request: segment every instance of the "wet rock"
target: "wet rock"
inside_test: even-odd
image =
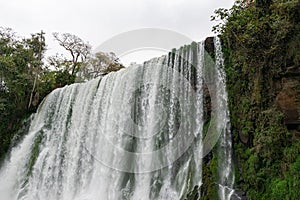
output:
[[[215,50],[214,43],[214,39],[213,37],[209,37],[205,39],[205,44],[204,48],[207,53],[213,58],[211,59],[215,59],[215,53],[214,55]]]
[[[231,196],[230,200],[247,200],[247,197],[245,192],[241,190],[237,189],[238,190],[235,190],[234,194]]]

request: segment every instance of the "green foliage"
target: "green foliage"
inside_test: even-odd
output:
[[[297,161],[300,150],[300,139],[294,135],[299,134],[299,130],[289,131],[284,123],[284,116],[274,103],[276,97],[282,88],[281,80],[290,78],[287,72],[289,68],[299,68],[300,54],[300,2],[296,0],[256,0],[249,4],[244,1],[238,0],[231,9],[219,9],[211,19],[215,20],[219,19],[223,21],[212,29],[219,34],[223,42],[223,49],[226,59],[227,88],[228,88],[230,112],[233,131],[234,149],[237,160],[237,164],[239,171],[239,177],[236,181],[236,187],[245,190],[249,199],[298,199],[300,179],[294,168],[299,166]],[[292,76],[300,76],[295,74]]]
[[[60,35],[57,33],[54,34],[55,38],[64,49],[71,54],[71,59],[67,59],[62,55],[57,54],[47,59],[47,64],[44,63],[44,56],[46,49],[46,45],[44,32],[33,34],[28,38],[23,38],[17,37],[15,33],[11,29],[0,27],[0,122],[0,165],[6,154],[13,144],[11,143],[17,132],[22,127],[22,121],[29,117],[31,113],[35,112],[39,104],[43,98],[56,88],[74,83],[76,79],[80,79],[87,80],[79,76],[78,72],[81,71],[89,65],[90,45],[74,35],[66,33]],[[112,71],[116,71],[124,67],[118,61],[118,59],[112,52],[105,56],[106,67],[102,73],[106,74]],[[32,158],[30,166],[34,164],[34,160]],[[38,148],[34,147],[33,151],[36,152]]]
[[[1,123],[0,126],[0,163],[10,146],[10,144],[15,132],[20,128],[22,120],[26,118],[35,108],[28,109],[28,105],[32,92],[33,87],[35,92],[38,93],[38,88],[34,87],[36,78],[41,70],[42,60],[42,56],[45,50],[45,42],[43,33],[32,34],[30,38],[24,39],[18,39],[12,31],[11,29],[0,28],[0,81],[1,85],[0,90],[0,107],[1,111],[0,118]]]
[[[202,193],[200,200],[217,200],[218,198],[218,185],[217,183],[218,177],[217,178],[218,173],[218,163],[217,158],[215,150],[213,150],[212,156],[212,158],[209,162],[204,164],[203,167],[203,184],[201,187],[201,195]]]
[[[32,146],[31,156],[28,163],[28,170],[27,174],[29,177],[32,173],[33,167],[39,154],[40,150],[40,146],[42,142],[43,138],[43,132],[40,132],[36,137],[34,141],[33,148]]]
[[[284,199],[288,200],[288,189],[287,180],[285,180],[275,179],[270,185],[271,191],[272,191],[271,195],[271,199],[278,200],[284,200]]]
[[[63,87],[63,86],[71,84],[75,82],[75,80],[76,76],[69,73],[68,71],[64,70],[60,70],[55,72],[55,81],[56,87]]]

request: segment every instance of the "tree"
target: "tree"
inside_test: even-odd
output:
[[[60,33],[53,33],[54,38],[58,41],[59,45],[61,46],[70,53],[72,58],[70,61],[71,62],[70,69],[67,68],[70,66],[66,66],[66,70],[71,72],[71,75],[74,76],[76,75],[82,65],[87,59],[90,54],[91,48],[91,46],[87,43],[85,43],[82,39],[75,35],[68,33],[58,34]]]
[[[292,110],[297,111],[297,107],[292,106],[294,101],[299,102],[299,90],[300,36],[300,28],[299,24],[300,18],[300,5],[299,0],[257,0],[247,7],[243,6],[244,1],[240,0],[229,10],[221,9],[216,11],[217,19],[224,19],[225,24],[215,27],[223,42],[223,49],[225,57],[226,84],[228,91],[228,102],[230,109],[235,156],[238,167],[236,187],[246,191],[248,199],[295,199],[299,198],[300,184],[299,167],[294,172],[293,167],[299,166],[300,139],[294,136],[299,135],[299,125],[290,126],[288,117]],[[288,113],[278,100],[285,92],[292,96],[283,98],[285,102],[289,102]],[[286,85],[291,82],[296,85],[292,87]],[[278,88],[273,86],[279,82]]]
[[[113,71],[117,71],[125,67],[119,62],[119,58],[112,52],[108,53],[101,52],[97,52],[95,55],[90,57],[86,67],[82,69],[80,76],[84,79],[90,79],[95,78],[101,75],[104,75],[108,73]]]
[[[44,53],[46,49],[44,33],[42,30],[41,33],[33,34],[32,33],[31,39],[27,39],[26,41],[27,45],[30,49],[32,49],[33,56],[35,59],[35,63],[34,61],[32,66],[32,71],[34,74],[34,83],[32,89],[28,106],[28,110],[30,108],[32,104],[35,106],[38,104],[39,98],[39,94],[37,90],[36,91],[37,86],[38,78],[39,75],[42,70],[42,68],[43,62],[42,64],[43,53]],[[34,97],[34,101],[33,99]]]
[[[0,90],[0,122],[1,120],[0,129],[0,162],[3,158],[4,154],[8,151],[11,141],[15,134],[20,128],[22,120],[28,117],[28,115],[35,111],[39,102],[38,95],[38,89],[44,86],[39,86],[40,78],[40,74],[43,70],[42,65],[43,65],[42,60],[45,50],[45,41],[43,32],[35,34],[32,34],[30,38],[24,39],[16,36],[12,30],[8,28],[0,28],[0,79],[1,83]],[[35,106],[31,106],[33,103]]]

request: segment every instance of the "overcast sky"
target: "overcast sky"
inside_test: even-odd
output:
[[[31,33],[41,32],[42,29],[46,34],[46,41],[49,50],[48,55],[60,51],[58,46],[53,39],[52,32],[58,32],[62,33],[66,32],[74,34],[87,41],[95,48],[102,43],[114,36],[124,32],[142,28],[156,28],[173,30],[182,34],[196,41],[200,41],[206,37],[214,34],[211,31],[213,24],[210,20],[210,16],[213,15],[214,10],[221,7],[230,8],[233,4],[234,0],[83,0],[0,0],[0,26],[5,27],[9,27],[22,36],[27,36]]]

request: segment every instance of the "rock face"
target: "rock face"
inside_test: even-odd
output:
[[[236,190],[234,194],[232,195],[230,200],[247,200],[247,197],[245,192],[241,190]]]
[[[211,116],[211,109],[212,109],[210,93],[208,87],[207,83],[204,83],[204,117],[205,122],[206,124],[209,120]],[[205,39],[205,45],[204,47],[206,52],[213,57],[214,57],[214,51],[215,53],[214,44],[214,39],[213,37],[209,37]]]
[[[283,78],[282,81],[282,89],[278,95],[276,96],[275,103],[284,114],[284,122],[286,125],[288,129],[293,129],[297,128],[300,124],[300,79],[288,78]]]
[[[209,54],[214,56],[214,39],[213,37],[209,37],[205,39],[205,49]]]
[[[236,171],[236,187],[244,190],[248,199],[299,199],[300,183],[299,169],[300,163],[300,25],[299,1],[269,1],[264,4],[262,0],[250,6],[241,8],[233,8],[224,27],[220,27],[220,36],[223,40],[223,48],[225,56],[225,65],[233,139],[233,143]],[[222,11],[219,16],[227,13]]]

